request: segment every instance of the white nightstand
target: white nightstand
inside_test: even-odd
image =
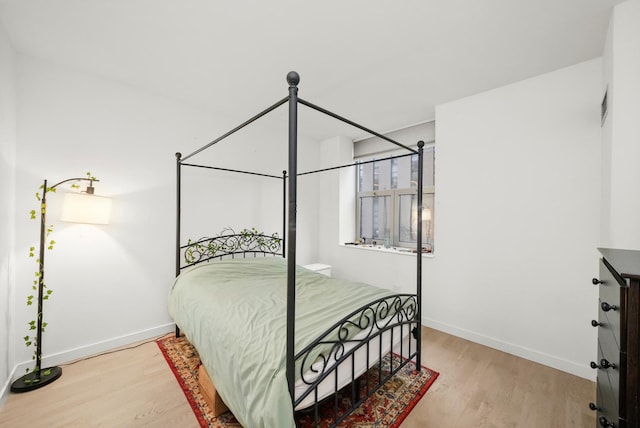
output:
[[[314,263],[315,264],[311,264],[303,266],[305,268],[322,274],[329,277],[331,276],[331,266],[326,264]]]

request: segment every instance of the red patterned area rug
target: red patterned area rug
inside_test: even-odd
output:
[[[423,366],[423,370],[419,373],[414,370],[415,365],[409,364],[397,373],[341,423],[340,427],[361,428],[382,428],[392,427],[397,428],[427,391],[438,376],[438,373]],[[200,390],[197,377],[200,360],[197,352],[184,337],[177,338],[170,336],[158,340],[157,343],[181,387],[201,426],[209,428],[237,428],[241,426],[230,411],[216,418],[212,414]],[[295,415],[300,427],[313,427],[313,416],[301,411]],[[375,382],[378,370],[371,369],[370,382]],[[390,358],[386,357],[383,363],[383,370],[388,369]],[[333,411],[333,400],[330,401],[328,413]],[[323,421],[320,426],[328,426],[331,422]]]

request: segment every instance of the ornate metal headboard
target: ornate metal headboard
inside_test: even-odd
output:
[[[259,232],[254,228],[250,229],[244,229],[237,233],[232,229],[227,227],[222,230],[219,235],[212,237],[204,237],[195,241],[189,240],[187,244],[180,247],[181,259],[184,263],[179,267],[181,269],[214,259],[221,259],[225,257],[229,257],[233,258],[239,255],[246,258],[249,253],[254,256],[261,255],[284,256],[282,240],[276,232],[269,236]]]

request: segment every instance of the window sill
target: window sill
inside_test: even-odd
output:
[[[375,245],[367,244],[363,245],[347,244],[341,244],[342,247],[355,249],[356,250],[371,251],[387,253],[409,256],[415,256],[416,254],[415,250],[412,250],[408,248],[398,247],[385,247],[382,245]],[[421,255],[426,258],[435,258],[435,254],[432,252],[426,252]]]

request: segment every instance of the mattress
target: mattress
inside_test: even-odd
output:
[[[188,268],[176,279],[169,296],[169,312],[176,323],[196,348],[221,397],[243,426],[260,427],[294,427],[293,411],[286,378],[286,260],[278,257],[257,258],[213,261]],[[298,267],[296,271],[296,323],[295,346],[296,353],[303,349],[329,327],[359,307],[377,299],[392,296],[390,291],[359,283],[332,278]],[[358,351],[354,365],[356,375],[402,341],[410,333],[405,325],[404,332],[395,332],[395,346],[389,340],[382,340],[383,348],[379,352],[374,341],[368,360],[365,352]],[[305,363],[296,362],[296,392],[307,388],[301,377],[308,378],[319,355],[326,357],[332,352],[330,347],[315,349]],[[332,379],[319,386],[319,395],[332,394],[336,382]],[[341,385],[351,382],[352,374],[350,370],[338,370]],[[308,398],[298,405],[298,409],[309,405],[316,399],[312,393]],[[350,329],[353,337],[363,333],[355,329]],[[352,367],[350,362],[344,366]]]

